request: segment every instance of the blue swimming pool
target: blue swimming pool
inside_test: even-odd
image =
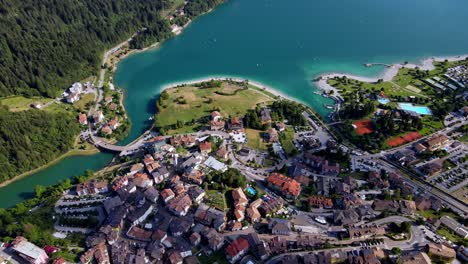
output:
[[[386,104],[390,102],[390,100],[386,98],[382,97],[378,97],[377,101],[381,104],[385,105]]]
[[[425,106],[415,105],[411,103],[398,103],[400,109],[407,111],[415,112],[416,113],[420,115],[432,115],[431,109]]]
[[[248,186],[246,189],[247,192],[252,195],[256,195],[256,191],[252,186]]]

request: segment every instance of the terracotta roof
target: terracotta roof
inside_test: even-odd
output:
[[[211,151],[212,146],[211,143],[212,142],[203,142],[201,143],[200,143],[199,147],[201,152],[206,151]]]
[[[232,258],[239,254],[242,251],[244,251],[248,249],[249,248],[249,244],[247,240],[241,237],[240,237],[227,246],[225,250],[226,254]]]
[[[211,116],[213,119],[217,117],[220,117],[221,116],[220,112],[216,111],[212,111],[214,112],[211,112]]]
[[[299,194],[301,189],[300,187],[300,183],[295,180],[278,173],[272,173],[268,178],[268,182],[278,187],[283,193],[297,197]]]
[[[79,118],[79,123],[83,124],[87,122],[87,118],[86,114],[82,113],[80,114],[78,120]]]
[[[166,200],[168,197],[172,196],[175,196],[174,192],[170,189],[168,188],[163,190],[160,192],[160,196],[164,199],[162,200]]]

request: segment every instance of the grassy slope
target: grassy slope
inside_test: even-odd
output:
[[[246,132],[247,140],[247,146],[254,149],[263,150],[267,151],[267,145],[264,141],[261,136],[261,133],[265,133],[263,131],[252,129],[246,129],[245,132]]]
[[[161,127],[174,124],[177,121],[189,122],[193,119],[198,120],[209,115],[213,109],[220,109],[221,114],[225,117],[232,116],[243,116],[248,109],[254,108],[257,104],[262,103],[269,102],[270,98],[260,93],[250,90],[242,90],[233,95],[220,95],[215,93],[216,91],[220,92],[231,93],[241,88],[240,87],[223,83],[222,88],[209,88],[201,89],[191,86],[168,89],[169,98],[163,101],[161,109],[156,115],[155,120],[156,126]],[[176,98],[183,98],[186,102],[185,104],[177,103]]]

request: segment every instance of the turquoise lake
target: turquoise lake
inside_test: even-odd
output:
[[[240,77],[260,82],[313,107],[319,113],[326,115],[328,110],[322,106],[332,102],[314,93],[315,89],[311,80],[323,72],[345,72],[367,76],[377,76],[383,68],[367,68],[362,65],[369,62],[381,62],[388,63],[408,61],[416,62],[423,57],[468,54],[468,0],[395,0],[391,1],[357,0],[353,1],[323,0],[231,0],[212,12],[195,20],[182,34],[163,43],[159,48],[132,55],[120,63],[114,79],[116,85],[126,90],[125,106],[132,121],[132,130],[128,138],[119,144],[125,144],[135,139],[152,124],[148,119],[155,113],[154,102],[163,86],[172,83],[214,76]],[[99,154],[92,156],[67,158],[54,166],[0,189],[0,207],[12,206],[19,201],[30,197],[36,184],[48,185],[79,174],[88,168],[96,170],[106,165],[111,159],[110,154]]]

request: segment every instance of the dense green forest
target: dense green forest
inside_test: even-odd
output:
[[[44,111],[36,110],[32,110],[17,112],[11,112],[4,106],[0,106],[0,182],[7,180],[19,174],[36,168],[47,163],[72,148],[75,137],[79,133],[80,129],[75,117],[70,114],[62,113],[51,113]]]
[[[160,16],[160,11],[172,8],[173,0],[153,0],[149,1],[135,0],[115,0],[111,1],[91,0],[43,0],[39,1],[31,0],[0,0],[0,97],[13,94],[32,95],[40,95],[50,97],[56,96],[59,91],[65,89],[72,83],[96,73],[100,64],[101,57],[104,50],[128,38],[136,32],[141,32],[131,43],[132,48],[140,48],[172,36],[170,25],[166,19]],[[219,0],[191,0],[185,7],[188,16],[193,17],[207,11],[223,1]]]
[[[40,1],[28,0],[0,0],[0,33],[1,37],[0,48],[0,96],[15,94],[54,96],[61,90],[67,87],[74,82],[96,73],[104,50],[128,38],[143,27],[147,27],[153,40],[159,40],[159,33],[165,30],[155,30],[155,27],[168,27],[158,15],[160,10],[169,6],[170,0],[143,1],[139,0],[117,0],[111,1],[89,0],[44,0]]]

